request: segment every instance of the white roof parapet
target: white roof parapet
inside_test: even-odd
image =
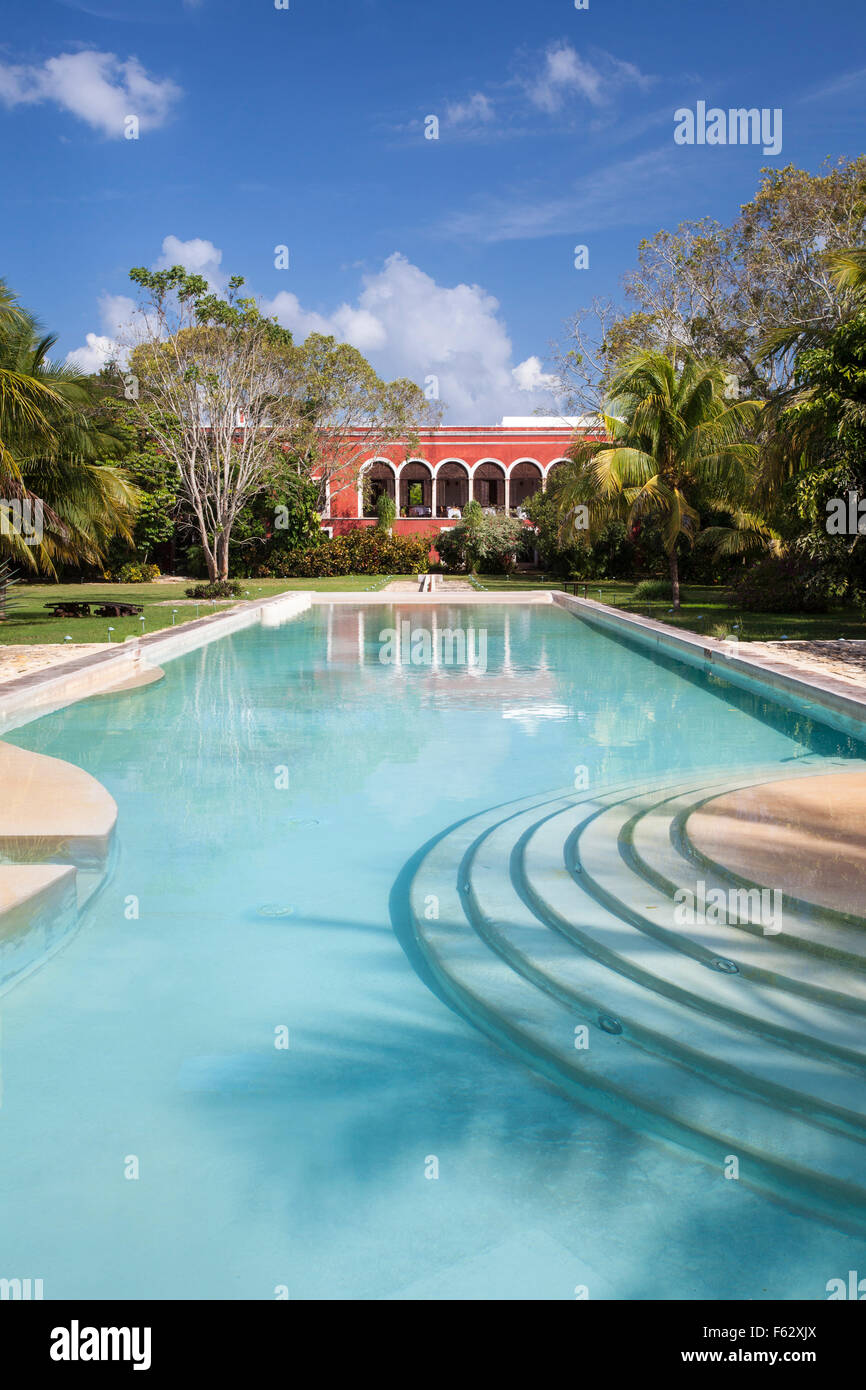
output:
[[[556,416],[526,416],[503,417],[501,423],[503,428],[548,430],[552,428],[587,429],[597,426],[599,422],[598,417],[590,415],[576,417]]]

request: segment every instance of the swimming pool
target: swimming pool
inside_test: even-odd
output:
[[[584,1286],[592,1298],[824,1298],[827,1280],[866,1265],[866,1242],[727,1181],[693,1155],[592,1111],[498,1047],[441,999],[410,930],[405,889],[423,848],[459,820],[572,783],[578,768],[599,791],[627,780],[739,769],[863,758],[861,745],[800,713],[665,658],[646,655],[551,606],[373,607],[325,604],[279,629],[251,627],[167,664],[165,679],[145,690],[87,700],[14,731],[7,741],[81,765],[114,795],[120,810],[112,873],[67,947],[2,999],[1,1276],[43,1278],[46,1298],[314,1298],[565,1298]],[[381,660],[388,630],[432,631],[434,625],[485,633],[485,661],[467,665],[441,660]]]

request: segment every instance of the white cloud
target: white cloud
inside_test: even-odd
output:
[[[124,121],[129,116],[137,116],[142,133],[164,124],[182,91],[172,80],[151,77],[135,57],[122,61],[114,54],[88,50],[75,53],[66,53],[49,59],[40,67],[0,63],[0,100],[8,107],[50,102],[80,119],[109,138],[124,138]]]
[[[100,313],[101,323],[106,332],[110,332],[116,339],[127,336],[131,325],[138,315],[137,303],[129,296],[103,294],[100,298]]]
[[[384,347],[387,340],[385,328],[377,316],[362,308],[355,308],[345,303],[328,316],[312,311],[305,310],[295,294],[283,291],[272,300],[265,302],[262,307],[268,315],[277,317],[281,325],[290,328],[297,341],[302,341],[312,333],[334,336],[341,341],[349,342],[365,354]]]
[[[512,375],[519,389],[524,392],[547,391],[554,391],[559,384],[557,376],[543,372],[541,359],[534,355],[526,359],[512,370]]]
[[[221,268],[222,253],[211,241],[200,238],[192,238],[184,242],[172,234],[164,238],[162,245],[162,253],[154,264],[153,269],[169,269],[176,265],[181,265],[191,274],[197,274],[204,277],[212,291],[222,292],[227,285],[228,277]]]
[[[585,243],[592,234],[607,228],[635,225],[663,215],[663,203],[670,176],[674,171],[675,155],[671,145],[667,144],[644,154],[602,167],[551,195],[548,189],[535,184],[506,188],[494,196],[476,199],[470,209],[451,208],[435,230],[441,238],[486,243],[560,236],[574,237],[574,243]]]
[[[481,93],[475,93],[467,101],[452,103],[446,107],[446,117],[451,124],[488,123],[494,119],[494,109],[493,104],[487,96]]]
[[[387,258],[381,270],[364,276],[355,303],[344,302],[328,313],[304,307],[296,294],[284,291],[261,305],[263,312],[277,317],[301,342],[314,331],[351,343],[370,358],[377,370],[386,377],[407,377],[424,387],[427,377],[438,377],[439,395],[451,423],[486,425],[495,423],[505,414],[529,415],[540,406],[551,410],[556,379],[543,371],[538,355],[514,364],[512,345],[497,301],[478,285],[443,286],[398,252]],[[101,333],[88,333],[85,344],[69,354],[67,361],[87,372],[98,371],[109,357],[124,361],[125,346],[135,339],[135,324],[140,315],[134,300],[124,295],[102,295],[99,308]],[[218,283],[224,282],[221,251],[210,241],[198,238],[184,242],[171,235],[165,238],[155,269],[180,263]]]
[[[100,297],[99,306],[100,325],[103,331],[99,334],[91,332],[86,335],[85,345],[71,351],[66,358],[66,364],[84,373],[98,373],[107,362],[113,360],[125,364],[128,354],[128,344],[137,312],[135,301],[126,296],[105,294]]]
[[[603,51],[594,52],[592,61],[582,58],[569,42],[561,41],[549,46],[545,52],[542,70],[524,82],[529,97],[536,106],[551,114],[558,112],[564,105],[568,97],[577,95],[597,107],[604,105],[616,91],[625,86],[637,86],[645,90],[653,81],[631,63],[624,62]]]
[[[90,333],[86,334],[86,344],[72,351],[67,355],[66,364],[85,374],[94,374],[99,372],[109,360],[116,359],[118,354],[118,346],[115,340],[108,336]]]
[[[550,408],[553,380],[542,372],[540,359],[533,356],[514,366],[512,345],[499,312],[499,302],[477,285],[442,286],[399,253],[394,253],[377,274],[365,275],[356,305],[343,304],[331,315],[304,310],[296,295],[284,292],[262,306],[302,340],[311,332],[331,333],[369,355],[378,371],[389,377],[405,376],[423,385],[428,377],[438,377],[439,394],[451,423],[489,425],[509,413],[530,414],[539,405]]]

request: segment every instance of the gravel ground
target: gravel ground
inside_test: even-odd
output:
[[[11,680],[34,671],[42,670],[69,660],[105,650],[107,643],[16,645],[0,646],[0,683]]]
[[[856,686],[862,691],[866,688],[866,641],[829,640],[825,641],[748,642],[742,644],[742,651],[745,656],[752,654],[769,658],[776,662],[782,662],[796,668],[801,672],[843,680]]]

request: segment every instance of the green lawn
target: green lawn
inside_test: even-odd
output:
[[[15,607],[0,627],[0,644],[62,643],[68,635],[74,643],[108,642],[108,625],[114,642],[143,631],[139,618],[53,618],[43,604],[68,598],[95,602],[122,601],[143,604],[144,632],[152,632],[172,625],[172,606],[176,624],[196,617],[195,603],[185,597],[186,581],[175,583],[128,585],[105,583],[83,584],[21,584],[12,590]],[[713,636],[725,636],[738,622],[740,640],[775,640],[784,636],[794,639],[866,638],[866,621],[857,609],[838,609],[819,615],[744,613],[725,604],[724,590],[707,587],[684,586],[685,602],[679,615],[672,614],[669,601],[634,602],[635,585],[623,581],[588,582],[587,597],[680,627]],[[351,575],[324,579],[244,580],[242,598],[252,600],[292,590],[369,592],[382,589],[390,576]],[[487,591],[535,591],[541,589],[562,589],[562,582],[544,577],[481,575],[478,582]],[[205,601],[198,606],[199,617],[220,606]]]
[[[743,641],[773,641],[783,637],[802,640],[849,639],[866,639],[866,619],[859,610],[852,608],[836,608],[825,614],[793,614],[744,612],[725,603],[725,589],[690,585],[684,585],[685,600],[678,615],[672,612],[670,601],[634,601],[635,585],[624,581],[588,581],[587,598],[614,606],[684,629],[718,637],[733,633],[735,623],[740,625],[736,635]],[[560,581],[532,579],[522,575],[515,578],[480,575],[479,579],[485,590],[508,590],[550,588],[561,590],[563,586]],[[577,593],[583,597],[583,588],[580,582]]]
[[[201,601],[198,606],[184,595],[188,582],[149,584],[115,584],[106,582],[89,584],[68,584],[20,583],[10,591],[14,605],[5,621],[0,622],[0,645],[62,644],[68,635],[73,641],[67,644],[108,642],[108,627],[112,626],[111,640],[119,643],[129,636],[155,631],[173,625],[172,607],[178,609],[173,620],[178,624],[230,605]],[[334,591],[362,591],[381,588],[387,577],[363,576],[344,576],[330,579],[265,580],[243,581],[242,599],[254,600],[290,590]],[[134,603],[143,606],[144,628],[139,618],[55,618],[43,605],[66,599],[104,603],[114,601]]]

